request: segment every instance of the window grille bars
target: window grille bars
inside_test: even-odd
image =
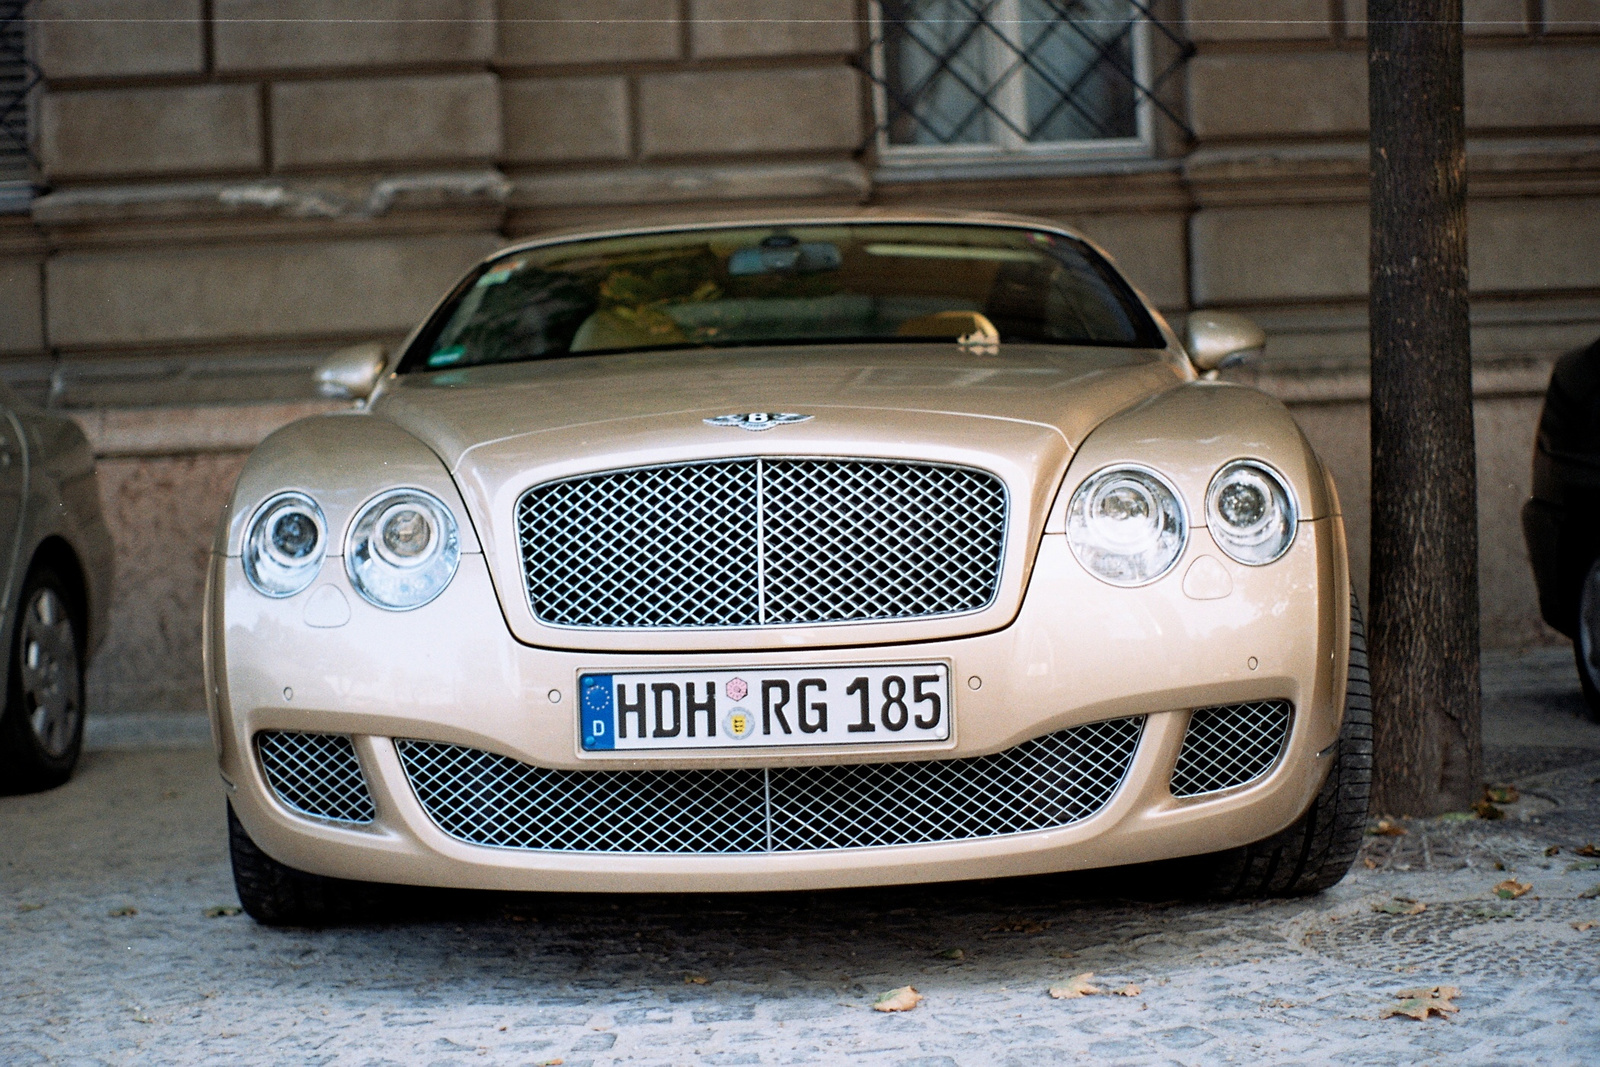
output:
[[[0,0],[0,183],[27,181],[34,160],[29,140],[28,106],[30,93],[41,79],[40,69],[27,56],[25,14],[31,0]]]
[[[877,125],[871,134],[881,150],[949,147],[959,149],[1065,145],[1140,136],[1137,111],[1147,105],[1192,138],[1193,132],[1181,115],[1162,99],[1162,90],[1196,51],[1186,36],[1154,14],[1151,0],[877,0],[870,47],[857,64],[878,95]],[[1140,43],[1141,30],[1160,39],[1164,62],[1157,67]]]

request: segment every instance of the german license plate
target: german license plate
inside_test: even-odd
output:
[[[833,745],[943,741],[950,737],[949,670],[944,663],[679,672],[585,673],[579,677],[582,746],[588,751]]]

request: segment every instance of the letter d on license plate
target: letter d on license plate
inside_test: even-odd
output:
[[[948,665],[941,663],[922,664],[648,673],[644,672],[586,673],[579,676],[582,747],[587,751],[844,745],[942,741],[950,738],[951,711]]]

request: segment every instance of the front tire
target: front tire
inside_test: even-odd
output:
[[[1372,765],[1371,691],[1363,619],[1352,592],[1350,650],[1344,718],[1328,776],[1313,803],[1297,822],[1274,836],[1251,845],[1179,861],[1186,882],[1198,895],[1219,900],[1310,895],[1331,887],[1345,876],[1358,854],[1367,821]]]
[[[65,579],[48,565],[36,565],[27,575],[21,591],[10,650],[10,669],[4,708],[0,715],[0,794],[26,793],[54,788],[67,782],[81,755],[84,724],[84,660],[86,631],[78,599]]]
[[[376,903],[375,894],[377,886],[304,872],[276,861],[257,846],[239,821],[230,803],[226,806],[231,863],[237,893],[244,911],[262,925],[319,927],[353,919],[369,912]]]
[[[1574,648],[1578,676],[1591,720],[1600,723],[1600,559],[1596,559],[1589,569],[1580,591],[1577,633]]]

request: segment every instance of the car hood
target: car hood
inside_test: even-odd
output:
[[[535,621],[524,595],[513,515],[517,498],[533,484],[583,473],[736,456],[846,456],[931,461],[990,469],[1006,482],[1010,503],[1004,575],[994,606],[973,616],[874,626],[898,639],[939,637],[1002,625],[1015,613],[1038,540],[1068,463],[1083,439],[1104,419],[1193,376],[1171,351],[1058,346],[1007,346],[1000,356],[977,356],[950,345],[875,345],[597,356],[448,371],[399,379],[374,402],[373,414],[392,421],[434,449],[459,484],[514,632],[528,642],[551,647],[628,649],[658,647],[660,637],[642,633],[553,630]],[[758,432],[706,422],[718,416],[753,412],[799,414],[811,418]],[[784,646],[840,642],[837,627],[798,628],[784,636]],[[723,647],[728,637],[717,632],[675,635],[674,646]]]

